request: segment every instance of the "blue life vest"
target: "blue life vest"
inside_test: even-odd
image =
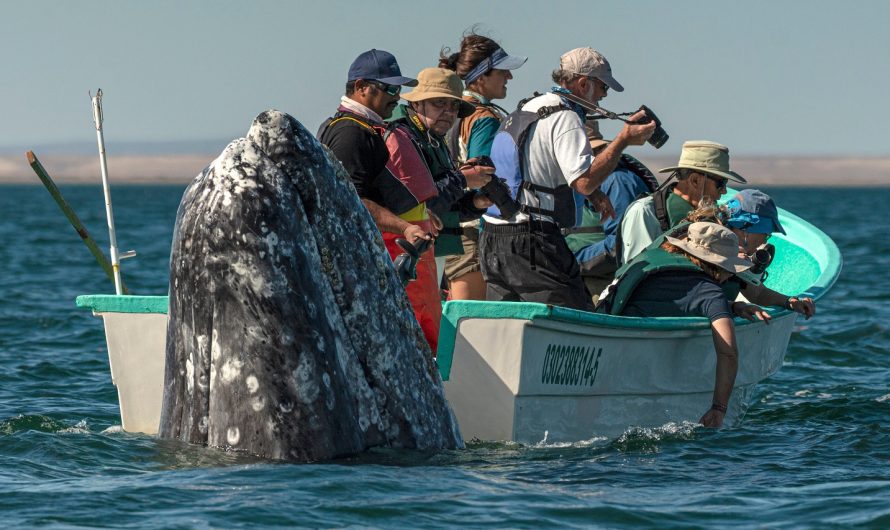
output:
[[[527,161],[525,160],[524,149],[533,125],[539,120],[558,112],[571,109],[563,105],[541,107],[535,112],[521,110],[522,102],[520,108],[504,118],[493,140],[491,151],[491,158],[495,165],[497,176],[505,180],[513,198],[520,204],[520,211],[529,214],[535,214],[552,218],[554,222],[562,228],[569,228],[579,224],[582,216],[583,201],[576,201],[572,188],[564,183],[553,188],[534,183],[525,178]],[[540,195],[551,195],[554,200],[554,210],[540,208]],[[506,220],[494,204],[486,210],[488,215]]]

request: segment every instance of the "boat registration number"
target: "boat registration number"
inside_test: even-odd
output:
[[[584,386],[592,386],[595,382],[603,349],[591,347],[550,344],[547,348],[544,358],[541,375],[541,382],[547,384]]]

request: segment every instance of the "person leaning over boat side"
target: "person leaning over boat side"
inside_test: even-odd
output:
[[[410,242],[430,237],[424,229],[397,216],[388,206],[383,190],[402,186],[386,168],[389,156],[383,137],[385,130],[384,118],[388,118],[398,102],[401,86],[416,86],[416,80],[402,76],[396,58],[386,51],[373,49],[359,55],[349,67],[346,90],[335,115],[324,122],[316,135],[322,143],[330,148],[346,169],[362,201],[380,229],[401,234]]]
[[[450,54],[447,48],[440,53],[439,67],[456,71],[466,85],[462,98],[474,106],[475,110],[470,116],[458,119],[446,136],[448,148],[453,158],[460,166],[481,156],[489,156],[492,142],[502,119],[506,116],[507,112],[492,101],[506,97],[508,81],[513,78],[511,70],[520,68],[528,58],[508,55],[493,39],[470,32],[462,38],[459,52]],[[445,263],[445,276],[449,283],[449,297],[453,300],[485,300],[486,286],[482,276],[478,252],[479,220],[461,223],[463,254],[448,256]]]
[[[718,224],[700,222],[689,225],[686,236],[682,239],[667,236],[662,245],[650,247],[617,272],[615,281],[608,295],[598,306],[597,311],[617,315],[640,317],[677,317],[700,316],[710,319],[714,347],[717,357],[715,383],[712,406],[699,421],[707,427],[718,427],[722,425],[734,384],[738,367],[738,351],[733,320],[733,314],[754,320],[755,316],[762,319],[762,314],[747,312],[747,304],[731,304],[720,285],[731,277],[749,269],[753,263],[738,256],[738,238],[731,230]]]
[[[515,139],[506,128],[497,134],[490,155],[498,168],[498,176],[507,179],[522,209],[509,218],[502,217],[499,210],[489,209],[480,237],[480,257],[483,276],[487,283],[487,300],[537,302],[588,310],[592,305],[580,277],[579,267],[560,230],[574,226],[576,213],[573,190],[585,196],[592,195],[618,164],[622,150],[631,145],[642,145],[654,132],[656,123],[626,124],[614,140],[594,158],[584,127],[586,110],[560,94],[572,94],[595,103],[605,98],[609,88],[620,92],[624,88],[613,78],[607,58],[590,48],[577,48],[564,54],[552,76],[557,85],[549,93],[533,98],[521,106],[521,110],[536,116],[533,124]],[[631,121],[642,119],[644,114],[639,112],[631,116]]]
[[[444,135],[458,117],[466,117],[474,111],[473,106],[461,99],[463,85],[455,72],[439,68],[427,68],[418,73],[418,86],[403,97],[409,104],[396,106],[389,121],[386,143],[390,156],[388,167],[401,182],[412,182],[422,175],[432,183],[434,194],[423,200],[419,197],[413,208],[402,216],[417,221],[423,221],[429,217],[428,211],[439,217],[453,213],[458,221],[478,219],[491,202],[477,191],[465,191],[467,187],[476,188],[484,186],[491,178],[494,168],[486,166],[473,166],[457,170],[445,145]],[[437,352],[437,347],[441,314],[441,302],[434,255],[441,242],[447,244],[447,234],[440,234],[434,246],[417,263],[427,271],[422,279],[419,271],[417,281],[409,283],[407,291],[416,315],[433,352]],[[383,232],[383,240],[393,259],[403,251],[394,240],[401,236],[397,233]],[[460,244],[458,236],[453,235],[454,242],[459,250]],[[405,163],[412,158],[417,159],[417,164]],[[400,137],[408,141],[390,141]]]
[[[764,192],[754,189],[747,189],[739,192],[725,205],[726,215],[725,225],[736,234],[740,242],[739,256],[748,259],[760,257],[757,261],[763,260],[763,270],[758,275],[758,280],[765,280],[769,264],[772,260],[772,255],[767,249],[767,243],[772,233],[786,233],[779,220],[777,208],[774,201]],[[749,302],[763,306],[778,306],[804,315],[807,320],[815,314],[816,309],[814,300],[810,297],[788,296],[770,289],[761,283],[746,283],[739,279],[741,292]]]
[[[718,143],[707,141],[688,141],[683,144],[678,165],[659,170],[660,173],[672,172],[670,179],[676,177],[677,182],[663,187],[649,196],[634,201],[627,209],[619,230],[621,244],[618,248],[621,265],[627,263],[652,243],[657,237],[677,224],[690,212],[702,204],[715,203],[725,191],[729,181],[745,183],[745,178],[730,169],[728,148]]]
[[[583,197],[575,197],[583,201],[582,218],[579,229],[566,236],[566,241],[579,264],[582,278],[595,305],[602,290],[612,281],[617,265],[614,249],[616,243],[618,227],[629,204],[641,196],[654,191],[659,185],[653,174],[641,163],[627,154],[623,154],[616,168],[602,184],[601,189],[609,199],[615,214],[613,218],[602,220],[592,204]],[[610,143],[602,138],[597,120],[586,124],[594,157]],[[585,230],[586,228],[602,226],[602,233]]]

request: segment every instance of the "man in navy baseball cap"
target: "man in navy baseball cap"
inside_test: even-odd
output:
[[[425,237],[425,232],[415,224],[404,221],[386,207],[387,201],[384,188],[397,188],[399,181],[385,168],[390,156],[383,136],[386,131],[385,119],[390,117],[399,100],[402,86],[417,86],[417,80],[402,76],[398,63],[393,55],[385,51],[373,49],[361,54],[354,60],[349,69],[345,93],[341,98],[336,113],[322,124],[317,135],[320,141],[329,148],[340,161],[351,179],[359,196],[379,227],[402,234],[410,241]]]
[[[382,50],[372,49],[359,55],[350,66],[347,81],[364,80],[374,80],[388,85],[413,87],[417,85],[417,80],[402,76],[396,58],[388,52]]]

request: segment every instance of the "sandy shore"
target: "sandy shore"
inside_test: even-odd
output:
[[[732,159],[733,169],[747,178],[752,185],[775,186],[795,186],[870,187],[890,185],[890,157],[778,157],[737,156]],[[109,156],[108,163],[110,178],[115,183],[185,184],[191,180],[218,155],[208,154],[184,154],[180,155],[131,155]],[[54,180],[59,183],[101,183],[98,156],[76,155],[36,154]],[[24,153],[20,156],[0,155],[0,183],[38,183],[38,179],[29,166]],[[640,156],[641,160],[653,170],[674,164],[676,158]]]

